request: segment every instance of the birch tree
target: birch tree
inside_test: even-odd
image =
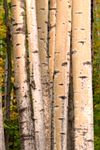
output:
[[[56,6],[57,8],[56,1],[57,0],[50,0],[50,10],[49,25],[49,73],[51,86],[52,89],[53,80],[54,66],[54,57],[56,42],[55,43],[56,36],[56,8],[57,10]]]
[[[4,101],[5,105],[5,120],[9,122],[10,120],[10,108],[11,92],[11,70],[12,66],[11,57],[11,45],[9,44],[11,41],[10,25],[9,11],[8,8],[7,0],[4,0],[3,3],[4,3],[5,17],[6,34],[6,50],[7,48],[6,52],[6,56],[5,69],[5,103]],[[5,130],[5,140],[6,150],[9,150],[9,132],[8,134],[7,130]]]
[[[42,93],[41,78],[41,74],[39,54],[38,39],[37,23],[36,16],[36,11],[35,0],[26,0],[27,19],[28,37],[28,43],[30,63],[30,82],[32,95],[33,107],[34,116],[35,124],[35,133],[36,149],[39,150],[45,150],[45,144],[44,121],[44,117],[43,100]]]
[[[5,150],[4,127],[3,127],[3,111],[2,111],[2,92],[1,92],[1,87],[0,87],[0,150]],[[1,85],[0,85],[1,86]]]
[[[74,138],[75,144],[75,149],[79,150],[80,149],[84,150],[88,149],[93,150],[93,109],[92,90],[92,72],[91,53],[91,0],[85,1],[87,0],[73,0],[73,12],[72,17],[73,15],[72,30],[72,53],[73,51],[72,58],[73,81],[74,107],[74,113],[75,121],[74,123],[75,129],[74,135],[75,133],[75,140]]]
[[[57,10],[56,6],[57,6],[56,4],[56,0],[50,0],[49,15],[49,42],[48,40],[49,44],[49,69],[50,85],[50,89],[51,105],[52,105],[51,108],[51,149],[53,149],[53,133],[54,135],[53,131],[54,133],[53,128],[53,102],[54,104],[53,99],[53,82],[54,66],[54,58],[55,54],[56,42],[55,43],[56,39],[56,8]]]
[[[68,113],[67,115],[68,103],[68,98],[69,82],[70,64],[70,45],[71,27],[71,1],[67,0],[68,1],[64,0],[63,2],[59,0],[57,0],[57,11],[56,30],[56,46],[55,55],[54,78],[54,118],[54,148],[52,149],[57,150],[66,150],[67,148],[67,119]]]
[[[27,73],[27,64],[26,59],[27,61],[26,48],[25,30],[25,7],[24,0],[18,1],[20,0],[13,0],[11,1],[12,13],[12,17],[13,35],[13,42],[14,60],[14,66],[15,82],[16,96],[18,104],[19,113],[20,117],[19,119],[20,125],[21,143],[21,149],[24,150],[33,150],[35,149],[34,142],[34,136],[33,129],[34,131],[33,125],[33,121],[31,111],[31,106],[30,99],[28,82]]]
[[[39,46],[40,54],[41,70],[41,77],[42,83],[43,95],[44,109],[44,113],[45,121],[44,119],[45,124],[45,128],[46,142],[46,149],[49,150],[50,148],[51,131],[51,104],[49,88],[49,75],[48,60],[49,62],[48,58],[49,54],[48,56],[48,36],[49,38],[48,33],[49,35],[48,30],[48,16],[49,16],[48,12],[49,8],[48,3],[50,1],[46,0],[38,0],[36,1],[37,15],[37,21],[39,37]]]

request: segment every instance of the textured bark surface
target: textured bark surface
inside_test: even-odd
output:
[[[74,104],[74,112],[75,120],[74,124],[75,136],[75,150],[79,150],[80,149],[84,150],[88,149],[93,150],[93,115],[92,88],[92,72],[91,53],[91,0],[86,1],[81,0],[77,1],[78,0],[73,0],[73,14],[72,33],[72,53],[73,51],[72,58],[72,63],[73,69],[72,67],[73,73],[73,84]]]
[[[35,139],[36,149],[39,150],[43,150],[47,149],[44,147],[46,146],[45,143],[44,121],[44,117],[43,100],[42,94],[41,77],[40,62],[39,55],[38,38],[37,24],[36,17],[36,11],[35,0],[26,0],[27,19],[28,37],[28,43],[29,53],[30,71],[30,81],[32,97],[33,105],[34,118],[35,126]]]
[[[53,111],[53,103],[54,105],[53,96],[53,83],[54,67],[54,58],[55,54],[56,42],[55,43],[56,39],[56,0],[50,0],[49,13],[49,69],[50,85],[50,96],[52,100],[51,103],[52,107],[51,108],[51,149],[53,149],[53,139],[54,135],[53,126],[53,114],[54,116]]]
[[[73,93],[73,85],[72,70],[72,55],[70,55],[70,78],[69,91],[68,106],[68,124],[67,131],[68,129],[67,136],[68,134],[67,139],[67,149],[70,150],[74,150],[74,108]],[[71,48],[71,54],[72,52],[72,46]]]
[[[27,68],[26,59],[27,61],[26,49],[25,44],[26,46],[25,31],[25,21],[24,23],[25,17],[25,7],[24,0],[12,0],[11,6],[12,8],[12,16],[13,34],[13,42],[14,60],[14,68],[15,82],[16,96],[18,104],[19,113],[20,117],[19,119],[20,125],[21,143],[21,149],[24,150],[34,150],[34,140],[33,125],[33,121],[31,111],[31,107],[30,100],[28,83],[27,72]]]
[[[56,42],[55,44],[56,34],[56,0],[50,0],[50,7],[49,14],[50,12],[49,21],[49,73],[50,79],[51,89],[52,87],[53,81],[54,67],[54,57]]]
[[[64,0],[63,3],[59,0],[57,0],[57,10],[56,29],[56,43],[55,58],[54,77],[54,144],[53,142],[54,146],[53,149],[56,150],[66,150],[67,148],[67,120],[68,98],[69,83],[70,65],[70,45],[71,27],[71,1],[67,0],[68,1]]]
[[[5,17],[5,25],[7,29],[6,34],[6,48],[7,46],[6,56],[5,71],[5,103],[4,101],[5,107],[5,115],[4,113],[5,117],[5,120],[9,122],[10,120],[10,108],[11,92],[11,71],[12,67],[11,56],[11,44],[8,43],[11,43],[11,38],[10,27],[10,23],[9,16],[8,7],[7,0],[4,0],[3,3],[4,3]],[[9,134],[6,128],[5,133],[5,140],[6,150],[9,150]]]
[[[48,10],[48,0],[38,0],[36,1],[37,11],[37,22],[38,26],[39,40],[40,59],[41,65],[41,74],[43,94],[44,108],[44,117],[45,127],[46,143],[46,150],[50,150],[51,132],[51,104],[49,88],[49,75],[48,60],[49,62],[48,55],[48,15],[49,17]]]
[[[10,97],[11,91],[11,45],[9,44],[11,41],[10,36],[11,38],[10,32],[10,28],[9,19],[8,14],[9,16],[8,11],[8,7],[7,2],[8,1],[4,0],[4,4],[5,16],[5,24],[7,29],[6,34],[6,38],[7,48],[6,57],[5,72],[5,106],[6,110],[5,115],[6,119],[8,119],[9,121],[10,117],[10,103],[11,95]]]
[[[1,87],[0,87],[0,150],[5,150],[4,127],[3,127],[2,95],[1,94],[3,94],[1,93]],[[1,85],[0,85],[1,86]]]

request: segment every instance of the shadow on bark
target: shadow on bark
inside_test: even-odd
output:
[[[67,139],[68,142],[67,143],[67,149],[70,150],[74,150],[74,106],[73,91],[73,82],[72,67],[72,44],[70,44],[70,77],[69,90],[68,105],[68,124]],[[71,40],[72,42],[72,39]]]

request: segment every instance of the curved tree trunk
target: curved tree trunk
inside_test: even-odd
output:
[[[13,31],[13,42],[14,60],[14,68],[15,80],[16,96],[18,104],[19,113],[20,117],[19,119],[20,123],[21,139],[21,146],[22,150],[34,150],[34,140],[33,125],[33,121],[31,111],[31,106],[30,99],[28,82],[27,73],[27,64],[26,59],[27,61],[26,49],[25,28],[25,17],[24,19],[25,13],[25,7],[24,0],[18,1],[20,0],[12,0],[12,3],[11,3],[13,18],[12,17],[13,23],[12,21]]]
[[[48,65],[49,61],[48,56],[49,51],[48,44],[48,15],[49,17],[48,10],[48,0],[38,0],[36,1],[37,11],[37,22],[38,26],[39,40],[40,59],[41,65],[41,74],[43,94],[44,108],[44,117],[45,127],[46,143],[46,150],[50,150],[51,140],[51,102],[49,88],[49,70]]]
[[[68,117],[67,119],[68,113],[67,115],[68,103],[68,97],[69,83],[70,65],[70,45],[71,27],[71,1],[67,0],[64,0],[63,2],[59,0],[57,0],[57,14],[56,33],[56,46],[55,57],[55,61],[54,80],[54,150],[66,150],[67,148],[67,125]]]
[[[39,56],[38,39],[37,27],[36,14],[35,0],[26,0],[27,19],[28,35],[28,43],[30,63],[30,82],[32,95],[33,107],[34,116],[35,126],[35,133],[36,149],[39,150],[45,150],[45,144],[44,121],[44,117],[43,100],[42,94],[41,77],[40,63]]]
[[[73,14],[72,33],[72,53],[73,51],[72,58],[72,63],[73,81],[74,107],[74,111],[75,123],[74,121],[75,131],[75,149],[82,149],[86,150],[87,149],[92,150],[94,149],[93,144],[93,109],[92,90],[92,72],[91,53],[91,0],[86,1],[80,0],[73,0]]]

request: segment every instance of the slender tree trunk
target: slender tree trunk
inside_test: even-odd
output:
[[[68,113],[67,114],[68,105],[68,97],[69,83],[70,65],[70,45],[71,27],[71,1],[67,0],[64,0],[63,2],[59,0],[57,0],[57,14],[56,33],[56,46],[55,57],[55,61],[54,80],[54,150],[66,150],[67,148],[67,125],[68,117],[67,119]]]
[[[36,149],[39,150],[45,150],[45,143],[44,122],[44,116],[43,99],[42,94],[41,77],[40,62],[39,55],[38,38],[37,24],[36,17],[36,11],[35,0],[26,0],[27,15],[27,19],[28,35],[28,44],[29,48],[30,66],[30,82],[32,95],[33,107],[34,116],[35,124],[35,131]]]
[[[48,44],[48,15],[49,17],[48,10],[49,6],[48,5],[48,0],[38,0],[36,1],[37,11],[37,21],[38,25],[39,41],[40,58],[41,66],[41,74],[43,94],[44,108],[44,115],[45,121],[44,119],[45,124],[45,128],[46,142],[46,150],[50,150],[51,140],[51,102],[49,88],[49,70],[48,65],[49,61],[48,56],[49,51]]]
[[[3,121],[3,117],[2,104],[2,95],[1,86],[0,88],[0,150],[5,150],[5,145],[4,132]]]
[[[9,61],[8,56],[6,56],[5,72],[5,118],[8,122],[10,119],[10,107],[11,93],[11,59],[10,60],[10,61],[9,63],[8,59]],[[12,57],[11,56],[10,54],[10,58]],[[7,55],[9,55],[8,53]],[[7,50],[8,52],[8,49]]]
[[[49,25],[49,73],[50,79],[51,89],[52,87],[53,81],[54,67],[54,58],[55,50],[56,42],[55,44],[56,34],[56,0],[50,0],[50,10]]]
[[[50,95],[52,102],[51,107],[52,105],[51,110],[51,149],[53,149],[53,139],[54,141],[53,137],[54,139],[53,123],[53,114],[54,116],[53,111],[53,103],[54,105],[53,96],[53,82],[54,66],[54,58],[55,54],[56,42],[55,43],[56,39],[56,0],[50,0],[49,16],[49,69],[50,85]]]
[[[33,150],[35,149],[34,142],[33,122],[31,110],[32,109],[31,106],[29,92],[28,80],[27,75],[27,64],[26,59],[27,61],[26,47],[25,30],[25,5],[24,0],[18,1],[20,0],[12,0],[11,4],[12,10],[12,20],[13,32],[13,42],[14,60],[14,68],[15,80],[16,96],[18,104],[19,113],[20,117],[19,119],[20,123],[21,144],[21,149],[24,150]]]
[[[7,29],[6,34],[6,38],[7,48],[6,57],[5,72],[5,120],[9,122],[10,120],[10,107],[11,91],[11,45],[8,43],[12,42],[10,40],[10,29],[9,18],[8,5],[6,0],[4,0],[4,4],[5,16],[5,24]],[[5,141],[6,149],[9,150],[9,132],[8,134],[7,130],[5,130]]]
[[[74,112],[75,120],[74,124],[75,136],[75,149],[79,150],[80,149],[84,150],[89,149],[87,150],[92,150],[94,149],[93,142],[93,108],[92,89],[92,72],[91,53],[91,0],[86,1],[80,0],[73,0],[73,14],[72,33],[72,52],[73,52],[72,56],[72,60],[73,80],[73,84],[74,104]]]
[[[11,39],[10,28],[9,16],[8,7],[7,0],[4,0],[3,2],[4,4],[5,16],[5,20],[6,30],[7,28],[6,33],[6,50],[7,48],[6,56],[5,71],[5,120],[9,122],[10,120],[10,108],[11,92],[11,70],[12,66],[11,59],[11,44],[8,43],[11,43]],[[8,134],[7,130],[5,130],[5,140],[6,150],[9,150],[9,132]]]

